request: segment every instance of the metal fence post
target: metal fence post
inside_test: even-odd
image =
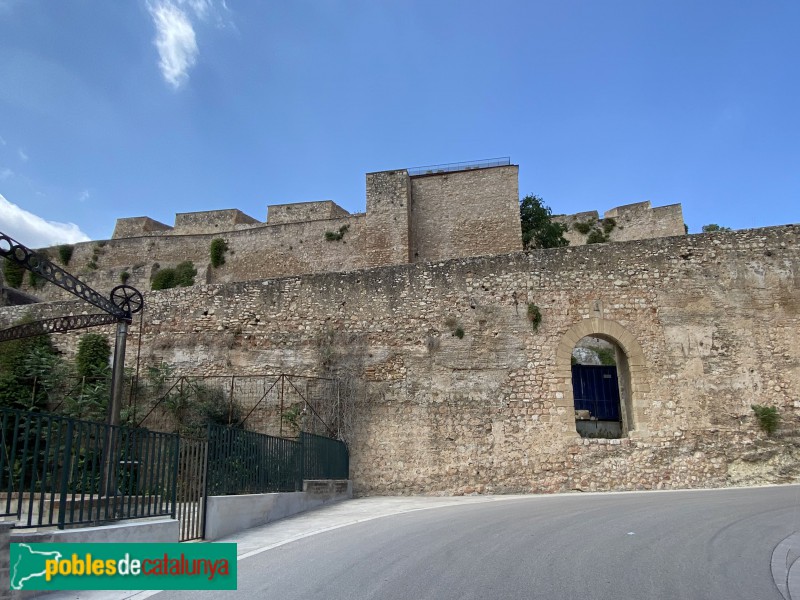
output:
[[[180,452],[180,436],[175,433],[175,445],[173,463],[172,492],[171,496],[172,498],[172,502],[171,519],[176,519],[177,499],[178,476]]]
[[[65,445],[63,454],[62,471],[62,476],[60,490],[59,508],[58,529],[64,529],[66,518],[66,508],[71,459],[72,442],[74,427],[74,421],[70,418],[67,422],[67,431]]]

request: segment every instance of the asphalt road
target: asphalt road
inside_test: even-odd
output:
[[[580,599],[710,599],[781,600],[770,571],[771,552],[782,539],[800,528],[800,487],[782,487],[684,492],[535,496],[506,501],[445,507],[384,517],[307,537],[239,561],[238,592],[166,592],[154,596],[159,600],[206,597],[234,597],[268,599],[464,599],[471,598]]]

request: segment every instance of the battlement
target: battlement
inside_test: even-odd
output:
[[[197,270],[196,283],[224,283],[326,272],[339,272],[363,268],[511,253],[522,250],[519,210],[518,166],[506,158],[367,173],[365,177],[366,213],[352,214],[331,200],[269,205],[264,223],[236,209],[178,213],[172,226],[145,216],[118,219],[111,240],[76,244],[69,268],[95,289],[109,289],[123,281],[143,290],[150,290],[152,277],[160,269],[172,267],[183,261],[191,260]],[[680,204],[653,208],[648,201],[611,208],[601,219],[597,210],[553,218],[569,227],[565,235],[573,246],[586,244],[591,230],[603,235],[602,241],[625,241],[685,234]],[[224,239],[228,248],[223,265],[211,267],[210,246],[215,237]],[[63,297],[62,291],[52,285],[31,292],[45,300]]]
[[[572,247],[586,244],[593,231],[601,233],[605,237],[604,241],[617,242],[685,235],[686,231],[680,203],[653,208],[649,200],[620,206],[607,210],[601,220],[597,211],[589,211],[566,215],[554,215],[553,221],[564,225],[568,228],[564,235]],[[594,239],[601,239],[595,234]]]
[[[349,212],[329,199],[321,201],[281,204],[268,206],[268,211],[267,222],[269,225],[286,223],[292,223],[325,219],[331,219],[351,216]]]

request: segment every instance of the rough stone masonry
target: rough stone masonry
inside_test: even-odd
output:
[[[800,407],[800,266],[800,226],[788,225],[735,232],[693,235],[397,265],[251,281],[201,285],[146,294],[141,354],[145,360],[171,362],[182,374],[259,373],[267,365],[298,374],[322,373],[321,351],[325,350],[330,370],[344,364],[367,383],[349,441],[355,494],[452,494],[694,487],[796,481],[800,454],[795,433]],[[625,432],[621,439],[588,439],[576,434],[570,373],[571,350],[582,336],[593,334],[619,346]],[[0,323],[6,326],[27,312],[43,316],[85,311],[76,301],[3,308]],[[769,439],[754,418],[751,404],[776,406],[782,418],[780,434]],[[542,318],[537,330],[528,318],[528,305],[539,307]],[[74,335],[57,338],[64,349],[74,345]],[[139,337],[137,320],[129,338]]]

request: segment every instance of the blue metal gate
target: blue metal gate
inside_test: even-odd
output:
[[[572,377],[574,404],[576,410],[590,410],[591,416],[599,420],[620,421],[620,401],[618,381],[616,366],[572,365]]]

